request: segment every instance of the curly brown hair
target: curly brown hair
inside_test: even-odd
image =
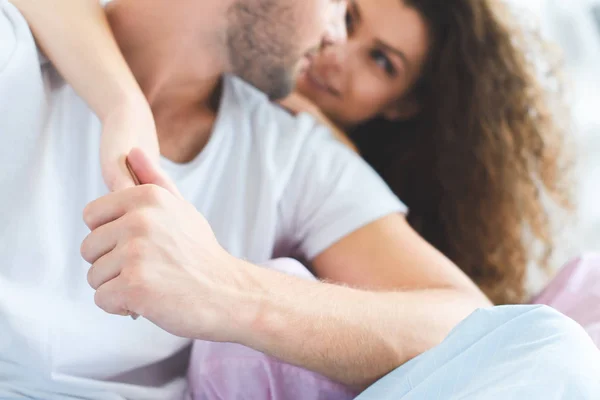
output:
[[[420,102],[421,112],[413,120],[398,122],[375,119],[360,126],[350,134],[365,158],[381,175],[410,208],[408,221],[422,236],[459,266],[495,304],[521,303],[527,299],[527,271],[530,264],[547,271],[555,242],[549,202],[564,210],[571,210],[570,153],[567,149],[567,128],[550,99],[559,97],[561,93],[550,93],[542,86],[538,62],[523,49],[531,46],[520,27],[509,23],[515,20],[501,2],[489,0],[402,0],[409,6],[419,11],[429,27],[431,43],[427,65],[411,93]],[[556,78],[557,69],[546,70],[548,76]]]

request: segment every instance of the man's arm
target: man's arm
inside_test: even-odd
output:
[[[218,244],[206,220],[189,204],[154,185],[143,185],[103,197],[87,206],[84,219],[92,231],[82,245],[82,256],[92,264],[88,280],[96,292],[96,303],[107,312],[123,315],[134,313],[145,317],[173,334],[197,339],[239,343],[325,375],[343,383],[361,388],[441,341],[455,325],[476,309],[491,305],[459,270],[413,232],[401,216],[389,216],[357,230],[314,258],[317,273],[336,282],[353,285],[359,288],[303,280],[253,265],[228,255]],[[143,183],[164,184],[165,180],[138,152],[131,156],[132,167]]]
[[[335,379],[348,383],[365,384],[439,343],[457,323],[478,307],[491,305],[484,296],[454,264],[424,240],[411,228],[402,214],[409,212],[377,174],[356,156],[325,135],[322,128],[303,127],[297,134],[308,136],[296,160],[280,205],[285,235],[299,254],[312,263],[313,271],[317,277],[336,284],[347,285],[361,290],[297,283],[302,290],[287,286],[282,294],[276,282],[269,282],[264,309],[269,321],[289,316],[276,324],[258,324],[261,334],[254,339],[267,338],[259,347],[267,345],[280,357],[292,363],[301,362]],[[283,298],[272,304],[268,301],[286,293],[295,293],[287,303]],[[314,335],[315,324],[321,331],[321,337]],[[286,336],[284,341],[274,340]]]
[[[39,47],[64,78],[87,103],[100,119],[103,125],[103,140],[101,153],[104,178],[110,189],[118,189],[132,184],[125,163],[126,156],[133,147],[142,147],[151,155],[156,158],[159,153],[153,117],[149,106],[137,82],[127,64],[114,38],[104,11],[97,0],[9,0],[23,15],[29,24]]]
[[[335,380],[354,386],[365,387],[395,368],[440,343],[457,324],[478,308],[491,306],[490,302],[459,269],[416,234],[401,215],[391,215],[360,229],[329,248],[315,259],[313,265],[314,271],[319,277],[344,286],[304,281],[263,270],[248,269],[253,276],[246,281],[255,282],[258,288],[248,289],[263,294],[250,303],[256,310],[248,314],[257,316],[255,320],[247,321],[239,339],[244,344],[289,362],[321,373]]]

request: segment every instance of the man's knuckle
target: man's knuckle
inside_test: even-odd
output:
[[[145,210],[137,210],[130,213],[127,221],[129,232],[135,237],[148,235],[150,233],[152,226],[152,221],[151,216],[149,212]]]
[[[126,245],[125,252],[125,258],[128,266],[134,266],[143,259],[146,253],[147,246],[144,240],[140,238],[133,238],[128,241]]]

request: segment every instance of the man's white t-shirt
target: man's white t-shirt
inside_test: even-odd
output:
[[[89,202],[107,193],[99,166],[100,121],[48,63],[42,63],[26,21],[7,0],[0,1],[0,398],[27,396],[46,400],[72,398],[99,399],[179,399],[186,384],[183,377],[190,341],[169,335],[149,322],[108,315],[95,307],[93,290],[87,285],[88,266],[80,255],[80,244],[89,232],[82,220],[82,211]],[[186,198],[208,219],[221,245],[232,254],[259,263],[278,256],[297,256],[310,260],[344,236],[381,217],[406,210],[372,169],[307,116],[294,118],[268,102],[265,96],[236,78],[225,78],[220,114],[208,144],[195,160],[183,166],[164,160],[164,166]]]

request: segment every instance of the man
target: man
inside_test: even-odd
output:
[[[327,18],[303,31],[304,22],[315,21],[329,1],[182,1],[175,7],[168,1],[116,0],[106,11],[118,43],[152,107],[166,168],[179,190],[140,152],[133,152],[128,161],[143,185],[106,194],[99,169],[100,122],[48,64],[40,65],[33,39],[23,18],[7,0],[1,0],[0,37],[5,38],[0,53],[0,130],[2,134],[0,185],[12,195],[3,197],[0,284],[0,325],[6,335],[0,349],[0,394],[38,398],[177,398],[182,391],[181,370],[189,341],[178,337],[239,343],[362,389],[391,370],[438,344],[459,321],[488,302],[460,271],[414,233],[403,218],[404,207],[362,161],[306,118],[293,119],[270,105],[260,93],[237,79],[220,80],[223,73],[232,70],[274,97],[286,94],[299,58],[318,43]],[[282,255],[297,255],[310,260],[317,277],[347,286],[298,280],[251,264]],[[102,313],[93,304],[94,293],[86,284],[86,277],[95,292],[95,303],[110,314],[139,314],[145,318],[135,321]],[[78,253],[81,240],[81,255],[93,265],[88,272]],[[80,211],[91,234],[79,220]],[[276,46],[266,40],[283,40]],[[168,335],[149,321],[175,335]]]

